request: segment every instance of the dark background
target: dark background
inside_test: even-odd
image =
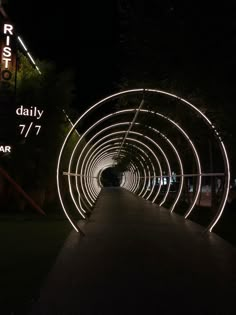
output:
[[[191,101],[198,106],[202,105],[208,109],[208,117],[217,123],[218,130],[226,134],[226,144],[230,149],[231,160],[235,161],[235,113],[236,33],[236,2],[231,0],[222,2],[204,1],[173,1],[143,0],[137,1],[131,0],[77,1],[69,2],[47,1],[43,2],[26,0],[22,1],[8,0],[4,5],[9,17],[15,25],[15,29],[22,37],[34,58],[47,59],[56,62],[59,69],[70,67],[76,71],[76,90],[77,98],[74,105],[80,112],[100,99],[128,86],[132,88],[141,87],[153,87],[168,90]]]
[[[95,102],[127,85],[132,88],[139,87],[144,87],[151,82],[152,87],[161,88],[171,91],[170,87],[174,86],[176,94],[192,101],[192,96],[196,95],[196,106],[203,102],[210,112],[215,112],[222,122],[221,128],[226,130],[231,147],[234,140],[235,102],[236,44],[236,2],[231,0],[218,3],[210,1],[160,1],[156,0],[142,1],[122,0],[91,2],[87,1],[63,2],[51,1],[43,2],[10,0],[5,5],[6,11],[14,24],[17,31],[23,38],[34,58],[45,59],[55,61],[59,68],[72,67],[76,72],[77,99],[75,107],[83,110]],[[210,119],[215,119],[214,114]]]
[[[200,88],[213,98],[225,97],[230,100],[234,99],[236,40],[236,6],[235,1],[226,1],[222,3],[189,1],[142,1],[122,0],[91,2],[87,1],[63,2],[52,1],[42,2],[9,0],[5,7],[17,30],[25,41],[35,58],[44,58],[56,61],[60,67],[71,66],[75,68],[78,76],[78,88],[80,99],[88,104],[100,97],[111,93],[113,89],[117,89],[117,82],[124,77],[128,80],[134,77],[138,80],[149,77],[154,77],[158,80],[166,78],[170,79],[187,80],[192,89]]]
[[[23,39],[34,58],[53,60],[60,68],[71,67],[76,71],[77,81],[77,93],[80,106],[86,107],[105,95],[109,95],[114,88],[114,85],[118,78],[118,65],[117,60],[119,57],[119,25],[117,7],[115,2],[111,1],[101,3],[96,1],[94,3],[87,1],[69,2],[61,3],[57,1],[48,1],[44,2],[32,1],[15,1],[9,0],[5,7],[10,18],[15,25],[15,29]]]

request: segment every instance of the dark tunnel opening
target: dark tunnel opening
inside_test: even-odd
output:
[[[102,172],[101,177],[101,184],[105,187],[119,187],[121,183],[122,175],[115,167],[109,167]]]

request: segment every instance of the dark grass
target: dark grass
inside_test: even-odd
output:
[[[236,247],[236,206],[234,205],[230,206],[226,206],[226,208],[222,216],[219,221],[214,228],[213,231],[215,233],[224,239],[231,244]]]
[[[213,229],[213,232],[231,244],[236,247],[236,200],[230,204],[227,203],[223,213],[220,219],[217,223]],[[212,211],[210,207],[199,206],[195,206],[194,210],[193,210],[188,219],[206,228],[208,227],[212,220],[215,215]],[[179,202],[174,212],[179,215],[184,216],[188,208],[188,204],[185,202]],[[165,208],[166,204],[165,202],[164,206]]]
[[[236,247],[236,198],[230,203],[226,203],[226,205],[222,216],[213,229],[213,232],[228,242],[232,245]],[[215,212],[209,207],[204,206],[196,205],[190,215],[189,215],[188,219],[198,224],[207,229],[209,226],[215,215]],[[175,208],[174,213],[184,217],[190,205],[184,200],[180,200],[177,204]],[[164,209],[166,207],[168,212],[173,203],[174,198],[168,198],[163,205]]]
[[[226,206],[223,213],[221,217],[217,223],[214,227],[212,231],[213,232],[231,244],[236,247],[236,208],[235,204],[226,204]],[[205,228],[209,227],[210,224],[216,213],[212,212],[212,211],[210,207],[196,206],[198,207],[195,207],[192,213],[188,218],[190,220],[194,222],[199,224]]]
[[[71,230],[71,226],[68,221],[61,215],[52,214],[46,217],[32,214],[12,214],[10,215],[0,215],[0,271],[1,275],[0,288],[0,315],[17,314],[28,314],[33,302],[39,297],[39,292],[42,285],[54,263],[57,256],[64,242],[68,236]]]

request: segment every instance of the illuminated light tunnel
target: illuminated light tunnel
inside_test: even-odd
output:
[[[153,89],[133,89],[117,93],[103,99],[92,106],[79,117],[68,133],[62,145],[57,162],[57,185],[60,202],[66,216],[75,230],[79,232],[78,220],[85,219],[91,212],[103,186],[107,186],[105,174],[113,178],[108,186],[119,186],[151,202],[163,207],[168,211],[182,214],[185,219],[190,218],[195,212],[199,211],[199,206],[206,195],[214,192],[215,200],[213,210],[206,226],[210,233],[222,215],[227,200],[230,183],[230,168],[227,153],[220,134],[204,112],[188,101],[173,94],[164,91]]]

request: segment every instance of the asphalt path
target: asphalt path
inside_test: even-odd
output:
[[[214,233],[206,233],[202,227],[180,216],[140,198],[120,188],[107,188],[102,190],[91,215],[81,226],[86,236],[72,231],[64,245],[47,280],[42,287],[39,300],[34,304],[31,315],[95,315],[157,314],[236,314],[236,248],[222,239]]]

